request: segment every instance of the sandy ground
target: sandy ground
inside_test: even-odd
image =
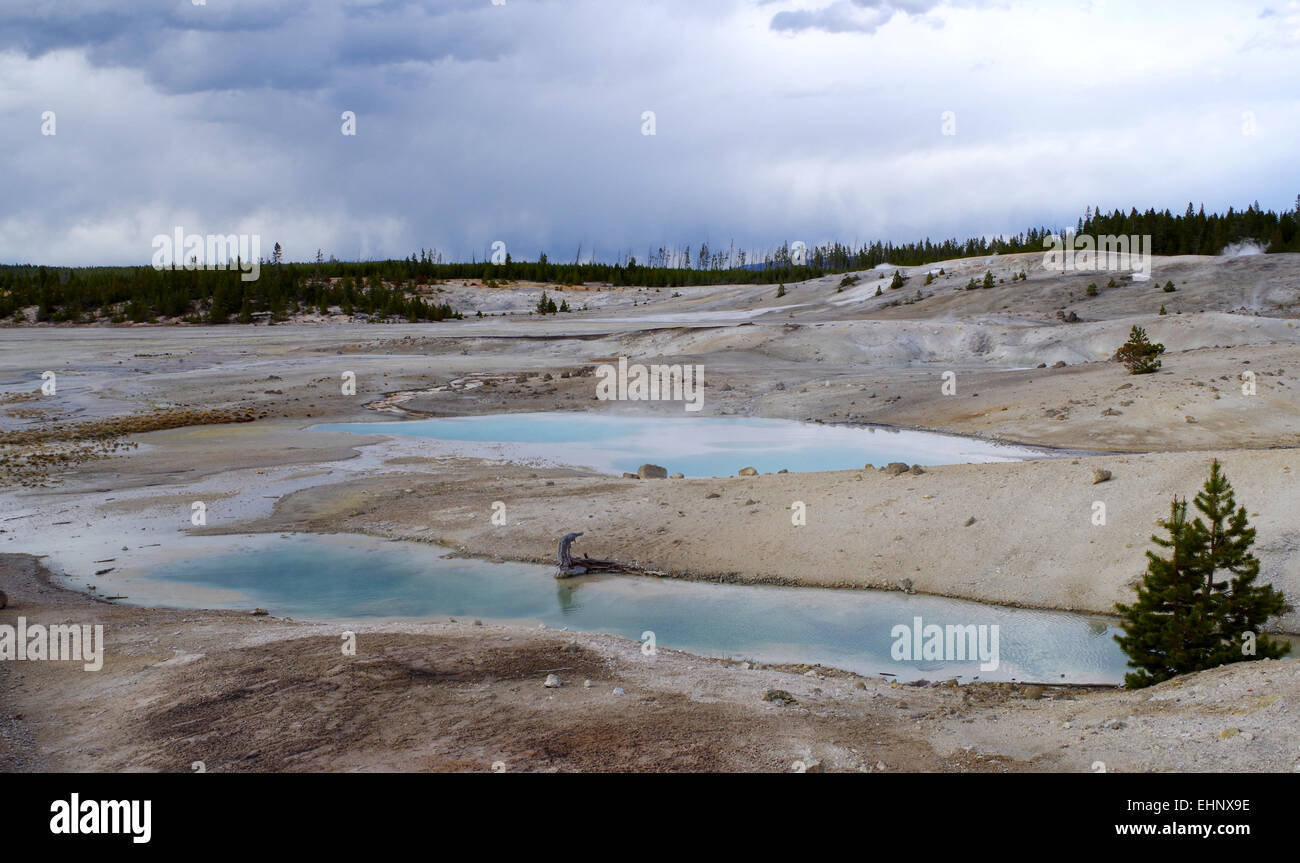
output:
[[[1256,528],[1265,578],[1300,597],[1300,532],[1291,516],[1297,509],[1300,256],[1158,259],[1152,284],[1042,272],[1034,255],[917,267],[903,289],[876,297],[877,273],[838,291],[839,277],[789,286],[780,300],[769,285],[661,292],[574,316],[490,318],[423,326],[333,325],[206,328],[9,328],[0,342],[0,435],[56,431],[36,472],[15,470],[16,443],[0,468],[0,571],[5,589],[29,618],[91,610],[110,621],[111,666],[92,676],[53,665],[3,663],[5,769],[186,769],[194,759],[227,769],[487,769],[499,759],[510,769],[780,769],[811,757],[831,769],[1006,770],[1170,769],[1291,769],[1297,757],[1294,662],[1225,668],[1142,693],[1051,691],[1040,701],[1006,686],[896,688],[822,669],[823,679],[664,652],[650,668],[632,645],[608,637],[446,624],[361,627],[380,644],[342,663],[336,626],[105,605],[45,584],[24,554],[53,555],[75,587],[97,582],[91,560],[177,546],[185,532],[348,531],[439,543],[475,556],[550,562],[558,534],[583,529],[579,550],[689,577],[778,583],[898,588],[1002,603],[1101,612],[1131,595],[1149,539],[1172,494],[1194,495],[1214,457],[1222,461]],[[517,465],[379,437],[301,432],[315,422],[409,416],[594,409],[592,377],[571,375],[617,356],[705,365],[705,415],[759,416],[924,428],[1086,452],[1037,462],[937,467],[896,477],[874,470],[677,480],[624,480],[573,467]],[[130,448],[71,452],[111,424],[214,409],[252,420],[108,437]],[[1135,323],[1169,347],[1161,374],[1133,378],[1107,359]],[[187,509],[194,498],[212,505],[207,528],[191,529]],[[542,690],[541,670],[568,666],[565,688]],[[987,269],[1008,281],[990,290],[961,289]],[[45,369],[58,374],[58,397],[33,397]],[[760,699],[772,687],[792,692],[799,703],[783,707]],[[491,502],[507,502],[507,525],[491,525]],[[524,289],[491,298],[501,309],[527,298]],[[342,372],[356,373],[357,395],[340,394]],[[807,526],[791,525],[793,502],[807,504]],[[956,372],[956,395],[940,391],[944,371]],[[663,739],[638,731],[650,711]],[[1291,613],[1281,629],[1300,633],[1300,614]],[[1092,523],[1097,502],[1106,505],[1106,525]],[[557,653],[576,639],[582,660]],[[947,272],[923,287],[925,271]],[[1113,477],[1093,485],[1097,467]]]

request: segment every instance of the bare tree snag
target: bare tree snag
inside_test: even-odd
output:
[[[661,573],[645,569],[637,564],[625,564],[611,560],[593,559],[584,554],[581,558],[575,560],[571,554],[571,545],[584,532],[575,532],[564,535],[558,543],[556,578],[564,578],[594,572],[634,572],[647,574],[662,575]]]

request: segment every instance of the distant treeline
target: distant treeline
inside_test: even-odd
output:
[[[69,268],[28,265],[0,266],[0,319],[20,319],[24,309],[35,306],[38,321],[152,321],[162,316],[206,323],[279,321],[294,313],[338,309],[348,315],[364,313],[374,319],[435,321],[462,316],[448,305],[428,299],[440,281],[473,279],[491,283],[526,281],[565,286],[593,283],[661,288],[714,284],[791,282],[888,264],[914,266],[963,257],[1045,251],[1044,239],[1065,229],[1040,227],[1013,236],[899,244],[876,242],[855,248],[837,242],[800,250],[785,246],[759,258],[732,247],[711,250],[706,242],[693,255],[691,247],[652,250],[642,262],[629,255],[614,263],[553,263],[542,253],[536,262],[516,261],[507,255],[502,263],[447,263],[436,250],[421,250],[406,259],[371,262],[341,262],[318,254],[311,263],[281,263],[279,252],[261,266],[258,280],[243,282],[239,269],[155,269],[151,266]],[[1090,209],[1074,228],[1078,233],[1096,235],[1151,235],[1154,255],[1217,254],[1235,243],[1256,242],[1270,252],[1300,252],[1300,213],[1263,211],[1257,202],[1245,210],[1208,215],[1190,205],[1182,216],[1154,210],[1104,213]]]

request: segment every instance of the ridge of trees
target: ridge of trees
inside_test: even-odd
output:
[[[785,283],[890,264],[910,267],[956,258],[1045,251],[1044,239],[1065,230],[1037,227],[1009,237],[930,240],[899,244],[879,241],[854,247],[836,242],[806,249],[802,262],[787,245],[758,257],[737,248],[711,249],[706,242],[693,254],[691,247],[653,249],[642,263],[630,255],[612,263],[552,263],[543,252],[536,261],[516,261],[507,255],[504,263],[446,262],[437,250],[425,249],[399,260],[344,262],[318,254],[312,263],[265,261],[258,281],[243,282],[237,269],[155,269],[151,266],[74,268],[31,265],[0,265],[0,319],[16,318],[23,308],[36,306],[38,321],[87,321],[99,313],[117,321],[147,321],[166,316],[209,323],[250,322],[257,316],[280,321],[293,312],[338,308],[346,314],[362,313],[379,318],[401,317],[411,321],[436,321],[460,316],[449,305],[423,298],[445,280],[526,281],[563,287],[588,283],[659,288],[714,284]],[[1300,252],[1300,195],[1295,210],[1279,213],[1262,210],[1257,201],[1245,210],[1210,214],[1189,204],[1184,214],[1153,210],[1103,213],[1090,207],[1074,228],[1078,233],[1096,235],[1151,235],[1153,255],[1218,254],[1232,244],[1256,242],[1269,253]]]

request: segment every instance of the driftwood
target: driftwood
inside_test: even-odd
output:
[[[561,538],[558,545],[556,578],[564,578],[594,572],[612,572],[645,571],[636,565],[624,564],[611,560],[593,559],[584,554],[582,558],[574,559],[571,554],[571,545],[583,532],[568,533]]]

